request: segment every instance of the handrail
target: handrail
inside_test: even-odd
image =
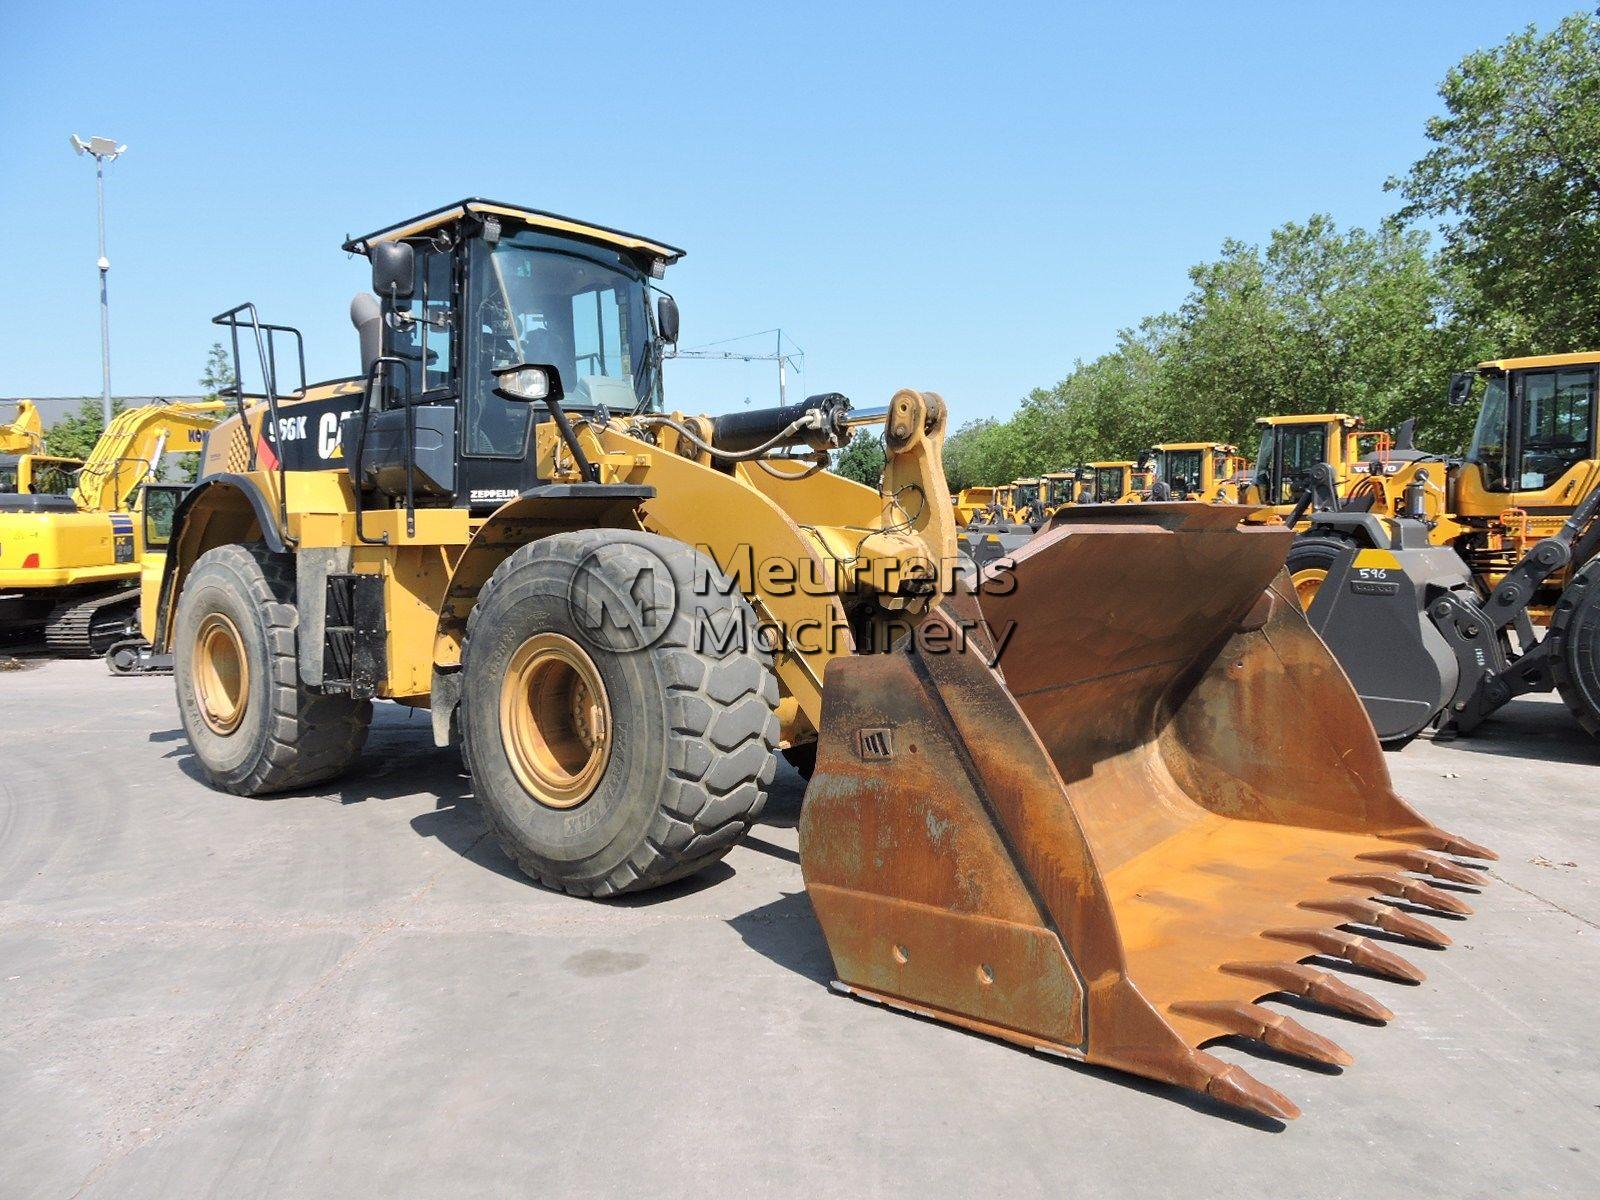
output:
[[[292,541],[288,531],[287,476],[282,445],[278,442],[279,430],[277,367],[274,336],[280,332],[294,336],[297,345],[300,380],[299,395],[306,391],[306,375],[303,337],[298,330],[288,326],[261,323],[257,307],[251,302],[245,302],[213,317],[212,324],[229,327],[232,347],[234,374],[234,394],[239,415],[243,418],[245,413],[245,396],[239,344],[240,314],[248,314],[248,322],[254,336],[266,398],[279,479],[278,502],[281,534],[286,543]],[[248,468],[253,471],[257,465],[257,440],[251,439],[249,446]]]
[[[392,355],[383,355],[373,360],[363,378],[363,390],[352,477],[354,504],[355,534],[359,542],[370,545],[386,545],[390,543],[387,532],[376,538],[366,537],[363,526],[363,460],[374,385],[384,373],[384,368],[392,364],[405,370],[405,387],[403,403],[406,411],[407,527],[408,538],[415,536],[414,499],[414,415],[409,399],[413,380],[410,362]]]

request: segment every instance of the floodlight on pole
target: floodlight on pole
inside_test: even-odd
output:
[[[99,251],[97,266],[99,274],[102,371],[102,408],[104,424],[109,428],[112,418],[108,293],[107,286],[110,263],[106,255],[105,236],[104,171],[105,163],[116,160],[128,147],[111,139],[98,136],[85,140],[73,133],[71,143],[78,154],[90,154],[96,162]]]

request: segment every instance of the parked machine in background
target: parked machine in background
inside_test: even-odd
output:
[[[32,401],[24,399],[17,402],[17,411],[11,423],[0,425],[0,455],[12,456],[41,453],[44,447],[44,431],[41,416]]]
[[[1422,945],[1449,941],[1415,911],[1466,907],[1422,878],[1478,881],[1480,874],[1443,855],[1493,856],[1424,820],[1397,796],[1361,706],[1288,592],[1274,587],[1291,536],[1211,504],[1075,507],[972,591],[949,579],[956,529],[942,465],[947,410],[937,394],[903,390],[869,413],[831,392],[798,404],[713,418],[667,408],[658,363],[678,332],[677,304],[650,287],[683,252],[654,240],[518,206],[468,199],[348,242],[371,262],[373,291],[352,304],[361,350],[359,379],[281,387],[264,350],[265,386],[209,437],[200,479],[180,505],[147,634],[174,657],[178,709],[199,769],[214,786],[247,796],[318,786],[351,768],[378,699],[429,711],[437,744],[459,740],[487,826],[517,866],[544,885],[584,897],[640,892],[698,872],[723,857],[759,814],[780,750],[812,771],[799,826],[800,867],[842,991],[1042,1051],[1128,1070],[1280,1119],[1298,1115],[1293,1102],[1202,1047],[1239,1035],[1321,1063],[1349,1061],[1334,1043],[1257,1002],[1282,991],[1371,1019],[1390,1015],[1377,1001],[1303,959],[1330,954],[1396,979],[1422,978],[1395,950],[1343,928],[1357,922]],[[865,423],[883,423],[886,465],[878,488],[794,467],[791,450],[835,450]],[[248,347],[294,335],[242,305],[218,318]],[[816,588],[741,564],[791,562]],[[1294,738],[1260,714],[1295,714]]]
[[[1152,482],[1143,494],[1146,499],[1169,500],[1199,500],[1210,503],[1235,502],[1240,498],[1235,480],[1248,464],[1233,445],[1209,442],[1157,443],[1140,462],[1150,471]]]
[[[0,636],[12,642],[41,637],[52,653],[73,657],[100,656],[135,633],[141,566],[148,542],[140,497],[147,484],[159,484],[158,471],[165,454],[198,453],[224,405],[217,401],[149,405],[120,412],[76,471],[70,493],[40,490],[43,469],[64,475],[63,460],[26,459],[27,491],[0,495]],[[154,505],[171,509],[169,500],[153,500]]]
[[[1557,690],[1586,731],[1600,735],[1600,459],[1595,442],[1595,391],[1600,352],[1489,361],[1452,379],[1451,400],[1460,404],[1481,393],[1480,412],[1471,445],[1460,463],[1416,452],[1398,453],[1363,482],[1372,504],[1352,507],[1350,483],[1341,491],[1330,465],[1315,475],[1300,507],[1306,523],[1286,562],[1312,622],[1349,674],[1385,742],[1401,742],[1432,725],[1446,732],[1467,733],[1510,699],[1529,692]]]

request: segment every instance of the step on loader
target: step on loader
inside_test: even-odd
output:
[[[261,390],[247,394],[236,350],[237,412],[208,437],[201,478],[179,506],[147,631],[157,653],[172,652],[179,714],[200,769],[216,787],[248,796],[316,787],[357,761],[376,699],[429,710],[437,744],[460,743],[486,823],[511,860],[544,886],[591,898],[638,892],[693,874],[724,856],[759,814],[780,752],[810,775],[800,826],[800,868],[845,991],[1023,1045],[1173,1083],[1278,1119],[1297,1115],[1293,1102],[1202,1048],[1239,1035],[1317,1062],[1347,1062],[1340,1048],[1261,1002],[1286,991],[1365,1019],[1387,1019],[1382,1002],[1307,959],[1334,959],[1407,983],[1423,973],[1363,930],[1427,947],[1450,940],[1422,911],[1456,917],[1488,851],[1435,827],[1396,796],[1361,703],[1295,603],[1282,572],[1288,530],[1240,526],[1240,510],[1197,503],[1071,506],[1014,557],[961,580],[942,454],[948,413],[937,394],[906,389],[869,412],[832,393],[774,409],[701,417],[665,408],[658,366],[680,320],[672,299],[647,304],[651,284],[683,253],[661,242],[518,206],[468,199],[347,243],[371,261],[373,292],[355,298],[363,377],[313,386],[276,377],[298,335],[242,305],[218,316],[235,347],[255,348]],[[876,490],[815,468],[866,424],[882,424],[888,462]]]

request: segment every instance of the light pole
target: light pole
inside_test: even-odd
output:
[[[110,263],[106,255],[105,236],[104,171],[105,162],[113,161],[127,150],[127,146],[105,137],[91,137],[87,142],[73,133],[70,140],[77,153],[91,155],[96,161],[98,215],[99,255],[97,262],[100,284],[100,309],[102,376],[102,404],[104,425],[108,428],[112,420],[112,399],[110,375],[110,353],[107,281]]]

